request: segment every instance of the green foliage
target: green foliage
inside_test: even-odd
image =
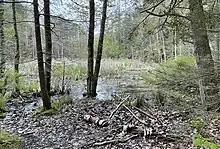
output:
[[[177,69],[184,70],[189,70],[193,67],[195,66],[196,62],[196,61],[195,57],[191,56],[177,56],[176,59],[169,59],[165,62],[162,63],[162,65],[168,66],[172,68],[170,69],[175,69],[179,70]]]
[[[69,64],[67,65],[66,63],[65,68],[65,76],[70,76],[76,79],[82,79],[86,77],[86,73],[87,71],[85,66],[81,63],[77,64]],[[53,66],[53,70],[52,72],[54,76],[63,76],[63,68],[64,70],[63,66],[65,66],[61,63],[59,63],[54,65]]]
[[[4,28],[4,32],[6,36],[7,37],[11,37],[9,38],[13,37],[14,33],[14,29],[11,25],[10,27],[6,27]]]
[[[48,110],[43,107],[38,108],[35,113],[37,114],[48,115],[52,115],[57,113],[58,111],[59,110],[54,107],[54,104],[51,109]]]
[[[39,85],[39,83],[35,81],[31,81],[31,82],[26,80],[25,78],[20,78],[19,80],[19,84],[17,85],[17,89],[22,92],[26,93],[35,92],[33,91],[38,91]]]
[[[198,130],[199,131],[204,125],[204,121],[202,117],[195,117],[191,122],[192,127]]]
[[[72,104],[73,100],[72,98],[67,97],[63,98],[62,98],[56,101],[52,101],[51,105],[52,107],[53,108],[48,110],[43,107],[38,108],[36,112],[34,113],[38,114],[47,115],[52,115],[57,113],[61,109],[63,105],[70,104]]]
[[[0,128],[0,149],[20,149],[21,147],[21,142],[19,138],[20,137],[15,136],[4,130],[1,130]]]
[[[0,88],[3,88],[7,90],[8,91],[13,91],[15,87],[15,78],[19,76],[19,74],[13,73],[15,72],[9,69],[5,71],[4,77],[0,79],[1,81],[0,80],[1,84],[0,82]]]
[[[0,79],[0,88],[5,88],[7,92],[10,91],[14,92],[13,91],[15,90],[15,86],[19,91],[28,93],[30,92],[37,91],[39,87],[39,83],[36,81],[30,81],[26,79],[28,78],[22,77],[21,76],[21,75],[14,72],[14,71],[10,69],[6,71],[3,78]],[[17,84],[15,83],[15,79],[18,78],[19,76],[19,84]]]
[[[3,93],[0,93],[0,114],[2,114],[7,111],[7,101],[11,96],[12,92],[7,92]]]
[[[199,134],[195,134],[193,137],[193,144],[198,147],[204,147],[208,149],[216,149],[220,148],[220,143],[216,143],[212,142],[210,138],[205,138],[201,135]]]
[[[146,80],[147,83],[151,85],[155,85],[160,89],[165,89],[179,92],[183,94],[186,94],[184,93],[195,95],[193,94],[198,93],[199,89],[197,83],[196,84],[195,65],[195,57],[185,56],[179,56],[175,59],[170,59],[157,65],[154,70],[149,70],[148,72],[144,73],[142,73],[142,77]]]
[[[73,103],[73,99],[69,97],[65,97],[60,99],[59,98],[59,102],[60,106],[67,104],[72,104]]]
[[[20,78],[19,84],[17,85],[17,89],[21,91],[22,92],[23,92],[27,93],[32,91],[31,87],[27,81],[23,78]]]
[[[119,56],[121,52],[120,49],[119,44],[114,41],[113,40],[111,36],[109,35],[105,35],[105,37],[103,45],[103,54],[107,57],[113,58],[117,58],[117,56]]]
[[[37,81],[33,81],[32,80],[31,85],[34,90],[34,91],[38,91],[39,87],[39,83]]]

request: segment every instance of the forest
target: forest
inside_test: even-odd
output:
[[[0,0],[0,149],[220,149],[220,144],[220,1],[216,0]]]

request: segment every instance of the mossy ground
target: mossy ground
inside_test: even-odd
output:
[[[21,149],[21,143],[20,138],[4,130],[0,130],[0,149]]]

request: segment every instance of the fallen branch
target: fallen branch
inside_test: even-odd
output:
[[[118,110],[122,105],[123,104],[127,101],[130,96],[129,94],[116,108],[111,114],[109,117],[109,119],[110,121],[113,116]]]
[[[147,126],[149,126],[149,124],[148,124],[144,121],[143,121],[136,116],[127,106],[123,105],[123,107],[125,107],[133,116],[133,117],[141,123]]]
[[[100,118],[91,116],[92,115],[85,115],[84,118],[85,121],[90,122],[102,127],[105,127],[109,125],[109,121],[107,120],[101,120]]]
[[[150,118],[150,120],[155,120],[158,121],[162,125],[164,124],[157,117],[152,115],[151,112],[149,111],[150,112],[150,114],[144,111],[141,109],[140,108],[134,107],[138,111],[146,115]],[[149,109],[148,109],[149,110]]]
[[[110,140],[107,141],[94,143],[93,146],[101,146],[113,143],[124,143],[134,138],[138,137],[138,134],[131,136],[125,139],[121,139],[120,141],[120,139]]]

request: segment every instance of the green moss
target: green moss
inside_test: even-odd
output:
[[[16,136],[11,134],[8,132],[4,130],[0,130],[0,149],[21,149],[21,143],[20,138]]]

